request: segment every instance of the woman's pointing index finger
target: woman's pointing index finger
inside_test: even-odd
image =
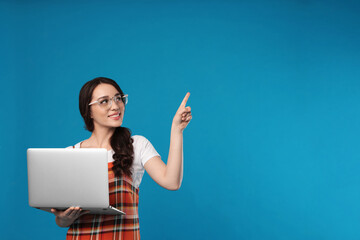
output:
[[[183,100],[181,104],[181,106],[184,106],[184,108],[186,104],[190,95],[190,92],[187,92],[187,93]]]

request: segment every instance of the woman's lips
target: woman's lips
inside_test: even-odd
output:
[[[119,120],[121,116],[121,113],[114,115],[108,117],[114,120]]]
[[[116,117],[109,117],[114,120],[119,120],[120,118],[120,116]]]

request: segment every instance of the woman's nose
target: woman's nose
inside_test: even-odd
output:
[[[120,108],[121,104],[122,103],[114,101],[114,99],[112,99],[111,106],[111,110],[116,110]]]

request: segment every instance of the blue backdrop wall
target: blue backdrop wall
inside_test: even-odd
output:
[[[257,1],[68,1],[0,1],[0,20],[1,134],[0,141],[2,205],[0,224],[2,239],[65,239],[66,230],[55,225],[54,215],[28,207],[26,149],[30,147],[66,147],[89,137],[78,111],[78,93],[83,83],[97,76],[113,77],[130,97],[122,126],[129,127],[133,133],[147,136],[166,162],[168,153],[171,121],[180,103],[188,90],[191,94],[188,103],[192,108],[193,119],[184,132],[184,180],[180,190],[173,192],[160,188],[146,173],[140,188],[140,222],[142,239],[360,239],[360,211],[359,141],[360,129],[360,4],[356,1],[281,1]]]

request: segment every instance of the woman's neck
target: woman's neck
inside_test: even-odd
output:
[[[96,128],[92,133],[92,134],[88,140],[87,138],[87,145],[89,145],[95,148],[105,148],[108,150],[110,150],[112,148],[110,143],[110,139],[112,136],[115,130],[115,128],[101,128],[103,129]]]

